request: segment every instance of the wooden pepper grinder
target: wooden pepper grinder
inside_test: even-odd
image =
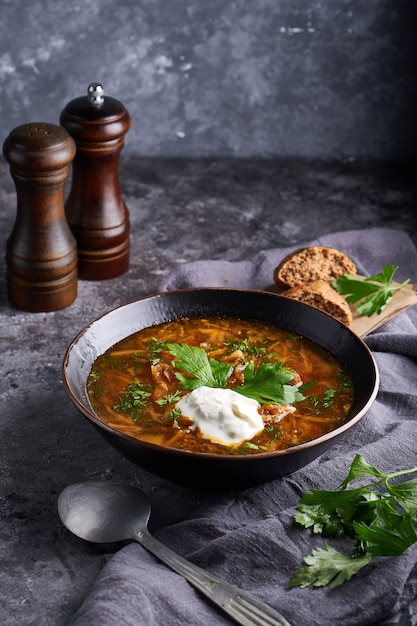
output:
[[[6,139],[3,146],[3,153],[10,166],[10,171],[15,183],[17,194],[17,213],[15,223],[6,245],[6,257],[8,274],[8,294],[13,306],[31,312],[52,311],[68,307],[77,296],[77,257],[76,242],[66,221],[64,203],[64,188],[76,150],[75,142],[61,126],[47,123],[28,123],[15,128]]]
[[[73,175],[70,193],[65,207],[68,222],[77,241],[78,251],[78,273],[80,278],[90,280],[108,279],[124,273],[129,268],[129,254],[130,250],[129,237],[130,227],[128,210],[122,198],[118,174],[119,157],[124,144],[124,137],[130,126],[130,116],[122,103],[115,99],[103,96],[103,87],[98,83],[91,83],[88,88],[87,96],[76,98],[67,104],[60,116],[60,123],[68,131],[75,141],[77,148],[77,153],[73,163]]]

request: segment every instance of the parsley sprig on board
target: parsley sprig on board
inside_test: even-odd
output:
[[[337,490],[333,491],[313,489],[302,497],[294,517],[296,523],[326,538],[347,536],[352,538],[355,542],[350,556],[339,552],[325,542],[325,549],[317,548],[304,558],[306,565],[299,567],[290,580],[290,586],[306,587],[312,585],[316,587],[327,586],[334,588],[347,581],[369,563],[375,557],[398,556],[417,541],[416,527],[417,523],[417,478],[393,484],[392,480],[400,476],[417,472],[417,467],[410,469],[386,474],[366,462],[362,455],[356,454],[346,477]],[[365,478],[373,480],[360,487],[346,489],[352,481]]]
[[[221,388],[225,388],[233,366],[209,357],[204,349],[186,344],[166,343],[166,349],[177,359],[171,363],[176,369],[175,374],[182,388],[186,390],[193,390],[202,386]],[[253,360],[246,366],[244,384],[233,388],[233,390],[245,396],[257,400],[260,404],[265,403],[290,404],[306,399],[296,386],[287,384],[293,377],[293,373],[283,367],[283,362],[261,364],[255,371]]]
[[[369,317],[375,313],[381,313],[393,296],[393,292],[400,289],[410,282],[409,278],[400,284],[392,284],[393,277],[399,266],[389,265],[385,266],[380,273],[365,279],[349,274],[345,274],[331,283],[334,289],[346,297],[346,301],[351,304],[362,301],[356,308],[357,314]]]

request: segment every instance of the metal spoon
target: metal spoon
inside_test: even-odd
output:
[[[214,576],[178,555],[153,537],[149,532],[147,526],[151,511],[150,501],[144,493],[132,486],[107,481],[78,483],[69,486],[62,491],[58,499],[58,513],[63,524],[74,534],[88,541],[98,543],[110,543],[128,539],[135,540],[183,577],[214,603],[220,607],[238,623],[247,626],[290,626],[289,622],[279,613],[261,601]]]

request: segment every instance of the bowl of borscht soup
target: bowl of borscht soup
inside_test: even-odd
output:
[[[127,459],[151,473],[186,486],[215,490],[246,487],[275,479],[293,472],[314,460],[338,441],[366,415],[378,392],[379,376],[375,361],[367,345],[346,326],[331,316],[305,304],[269,292],[221,288],[203,288],[171,291],[138,299],[108,312],[85,327],[68,346],[63,363],[63,380],[71,401],[107,441]]]

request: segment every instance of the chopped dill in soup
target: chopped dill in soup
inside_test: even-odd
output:
[[[350,377],[338,360],[325,350],[307,339],[262,322],[232,318],[207,317],[203,318],[183,318],[146,328],[126,338],[108,350],[94,362],[87,384],[88,393],[93,409],[102,421],[112,428],[144,441],[194,452],[243,455],[281,450],[310,441],[342,425],[347,419],[353,400],[353,385]]]

